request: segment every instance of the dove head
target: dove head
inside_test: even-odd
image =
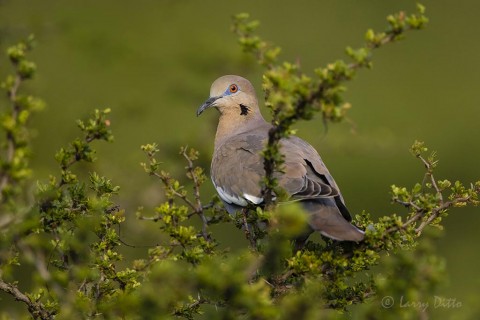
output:
[[[197,116],[210,107],[215,107],[220,113],[222,118],[227,117],[230,121],[244,122],[260,115],[258,104],[255,91],[251,83],[246,79],[239,76],[231,75],[226,75],[215,80],[212,85],[210,91],[210,96],[204,104],[197,109]]]
[[[213,82],[210,91],[210,96],[205,103],[198,108],[197,115],[198,116],[207,109],[213,107],[219,111],[220,115],[215,140],[215,145],[218,146],[222,144],[230,138],[240,133],[249,131],[266,124],[266,123],[260,112],[256,95],[254,88],[248,80],[239,76],[231,75],[227,75],[219,78]]]

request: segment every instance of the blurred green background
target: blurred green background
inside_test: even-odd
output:
[[[94,169],[109,177],[122,188],[118,201],[127,209],[128,230],[121,230],[124,241],[139,245],[153,244],[158,238],[155,226],[135,220],[134,211],[140,204],[150,209],[161,201],[161,185],[143,173],[139,163],[145,160],[139,145],[154,142],[159,144],[165,168],[181,176],[183,165],[177,151],[182,144],[201,150],[201,164],[208,169],[218,115],[213,110],[196,119],[195,110],[208,96],[211,82],[223,74],[237,74],[250,78],[261,95],[261,70],[249,56],[242,53],[230,28],[232,14],[247,12],[261,21],[260,35],[283,48],[281,59],[300,62],[303,70],[308,71],[339,58],[345,58],[344,48],[360,46],[366,29],[382,30],[386,25],[385,16],[399,10],[415,11],[415,2],[378,0],[232,1],[143,0],[135,1],[50,1],[0,0],[0,48],[3,53],[5,48],[32,33],[36,35],[38,44],[31,57],[38,64],[38,76],[26,88],[47,102],[47,109],[34,117],[32,124],[35,129],[33,165],[36,179],[44,180],[57,169],[53,154],[78,134],[74,121],[87,116],[95,108],[112,108],[111,124],[116,140],[113,144],[97,144],[99,160]],[[437,178],[459,179],[467,183],[478,179],[480,101],[480,23],[478,16],[480,1],[465,1],[424,1],[430,21],[426,30],[408,33],[406,40],[383,48],[374,53],[374,69],[361,71],[355,81],[349,85],[345,98],[354,105],[346,122],[329,126],[327,134],[320,118],[298,125],[298,134],[316,147],[336,179],[352,212],[368,211],[377,216],[395,212],[403,214],[404,208],[390,204],[389,189],[391,184],[410,186],[422,179],[423,167],[407,152],[414,139],[425,140],[432,151],[437,149],[440,160]],[[452,211],[446,222],[445,236],[438,242],[438,251],[446,258],[449,278],[438,294],[462,302],[462,308],[434,310],[442,315],[467,316],[477,307],[480,282],[476,269],[480,262],[478,249],[480,217],[478,208]],[[221,238],[225,246],[243,244],[243,237],[234,238],[224,231]],[[10,70],[5,55],[0,62],[0,77],[4,77]],[[215,192],[208,181],[203,193],[207,200]]]

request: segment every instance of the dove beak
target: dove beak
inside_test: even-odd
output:
[[[199,116],[204,111],[209,108],[213,106],[215,106],[215,101],[222,97],[220,96],[214,96],[216,97],[211,97],[205,101],[205,103],[198,108],[197,111],[197,116]]]

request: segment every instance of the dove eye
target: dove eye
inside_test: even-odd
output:
[[[228,91],[230,92],[228,93],[236,93],[238,90],[238,86],[235,84],[231,84],[229,87]]]

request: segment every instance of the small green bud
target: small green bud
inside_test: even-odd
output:
[[[22,60],[25,58],[25,53],[26,47],[24,43],[20,43],[16,45],[8,48],[7,50],[7,54],[12,63],[17,64]]]
[[[19,64],[18,70],[19,74],[22,79],[31,79],[33,76],[36,70],[36,66],[33,62],[25,60],[22,60]]]
[[[422,4],[421,3],[417,3],[417,8],[418,12],[422,15],[424,15],[426,11],[426,7]]]
[[[365,38],[367,42],[374,42],[375,38],[375,31],[374,33],[373,29],[368,29],[365,35]]]

